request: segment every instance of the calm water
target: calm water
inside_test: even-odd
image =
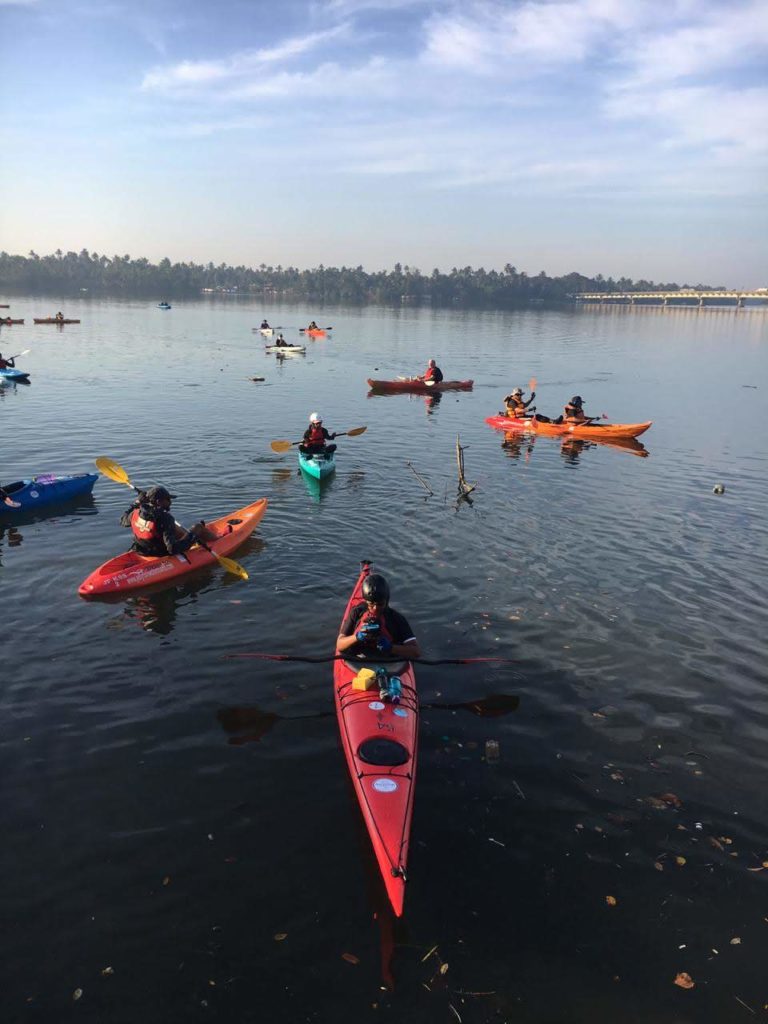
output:
[[[131,492],[101,478],[90,502],[0,533],[0,611],[4,628],[0,772],[3,782],[2,1021],[420,1022],[601,1024],[747,1021],[767,1003],[768,868],[766,651],[768,319],[762,312],[625,310],[503,313],[269,308],[270,322],[297,327],[313,316],[336,330],[280,364],[262,351],[261,308],[241,302],[175,304],[170,313],[139,304],[11,298],[27,325],[0,330],[2,352],[33,351],[19,363],[33,375],[30,387],[0,387],[1,482],[40,472],[85,472],[102,453],[117,459],[139,485],[162,481],[179,495],[173,508],[182,522],[214,517],[265,495],[271,504],[255,537],[236,555],[251,573],[247,584],[212,570],[172,590],[111,604],[82,602],[75,589],[91,569],[129,544],[117,521]],[[415,626],[427,657],[504,656],[511,664],[419,669],[423,713],[406,916],[395,923],[388,914],[347,778],[332,711],[331,666],[223,660],[232,651],[329,653],[361,557],[371,557],[391,581],[394,601]],[[484,423],[511,387],[537,377],[538,410],[555,414],[574,392],[618,422],[654,421],[641,453],[545,438],[509,445]],[[338,473],[320,492],[297,475],[294,458],[273,455],[270,439],[297,439],[315,408],[333,431],[368,424],[363,436],[339,440]],[[366,379],[419,371],[434,354],[448,377],[476,379],[475,390],[442,397],[367,397]],[[500,693],[520,696],[519,710],[496,718],[436,707]],[[463,444],[473,503],[456,503],[456,434]],[[78,328],[33,327],[30,319],[60,308],[84,321]],[[498,741],[499,760],[485,760],[486,740]],[[675,986],[678,972],[691,974],[695,989]],[[432,486],[430,497],[407,463]]]

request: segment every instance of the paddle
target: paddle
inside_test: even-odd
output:
[[[101,473],[116,482],[130,487],[141,494],[141,489],[135,486],[130,480],[124,468],[108,457],[98,457],[95,461],[97,467]],[[201,539],[196,538],[196,543],[215,557],[222,568],[244,580],[249,578],[246,570],[237,562],[214,551]]]
[[[300,333],[305,333],[303,332],[318,330],[329,331],[335,329],[331,326],[323,328],[299,328]]]
[[[317,712],[303,715],[285,715],[264,711],[257,707],[220,709],[217,713],[217,719],[227,733],[236,733],[246,729],[252,730],[245,736],[238,737],[232,741],[236,746],[252,740],[260,740],[279,721],[288,721],[330,717],[336,713],[332,711]],[[465,710],[480,717],[497,717],[518,709],[520,700],[516,695],[493,694],[488,697],[466,702],[452,703],[428,703],[420,704],[420,710]]]
[[[338,660],[349,660],[362,663],[368,662],[376,664],[385,664],[386,660],[380,656],[368,658],[356,657],[352,658],[345,654],[337,654],[325,656],[306,656],[283,654],[274,654],[255,652],[245,652],[223,655],[226,660],[239,659],[255,659],[316,664],[332,662]],[[517,663],[515,659],[492,657],[476,657],[472,658],[436,659],[415,658],[411,659],[398,658],[393,660],[401,664],[404,659],[419,664],[431,666],[450,665],[464,665],[486,663],[496,663],[513,664]]]
[[[275,452],[282,453],[289,451],[291,447],[298,445],[303,443],[303,439],[299,441],[293,442],[286,440],[276,440],[271,442],[271,447]],[[367,425],[362,427],[354,428],[347,431],[336,433],[334,437],[349,436],[358,436],[367,430]]]
[[[32,351],[28,349],[24,350],[16,355],[10,356],[6,358],[14,360],[16,359],[26,355],[27,354],[28,354]]]

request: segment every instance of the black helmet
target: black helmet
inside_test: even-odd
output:
[[[390,597],[389,586],[385,578],[378,574],[372,574],[367,576],[362,585],[362,595],[364,600],[380,604],[387,604]]]
[[[145,498],[148,504],[154,505],[163,500],[170,500],[176,497],[176,495],[172,494],[163,486],[154,486],[145,491]]]
[[[583,403],[581,396],[576,396],[572,397],[569,404],[577,406],[581,406]]]

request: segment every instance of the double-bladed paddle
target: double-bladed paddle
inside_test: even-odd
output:
[[[7,357],[6,358],[10,360],[14,360],[30,353],[32,351],[28,349],[15,355]]]
[[[271,447],[275,452],[282,453],[289,451],[292,447],[303,443],[303,439],[295,442],[284,440],[276,440],[271,442]],[[349,436],[358,436],[367,430],[367,425],[362,427],[354,428],[347,431],[336,433],[334,437]]]
[[[338,660],[351,660],[347,654],[338,654],[318,656],[263,653],[259,652],[244,652],[223,655],[225,659],[253,659],[307,663],[316,664],[332,662]],[[400,658],[394,660],[399,663],[405,660],[418,664],[431,666],[448,665],[463,665],[493,663],[499,663],[512,664],[516,663],[515,659],[496,657],[474,657],[468,658],[433,659],[415,658],[404,659]],[[387,664],[380,655],[374,657],[366,658],[355,655],[354,661],[362,664],[366,662],[378,664]]]
[[[142,493],[140,488],[133,484],[124,468],[108,457],[98,457],[95,461],[97,467],[101,473],[113,481],[127,486],[138,492]],[[220,555],[206,544],[203,540],[196,538],[196,543],[215,557],[222,568],[244,580],[249,578],[246,570],[237,562],[227,557]]]

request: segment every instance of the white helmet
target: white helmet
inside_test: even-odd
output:
[[[519,387],[517,387],[513,389],[512,394],[521,396],[523,393],[523,389]]]
[[[322,423],[322,418],[319,413],[315,412],[310,413],[309,422],[312,423]]]

